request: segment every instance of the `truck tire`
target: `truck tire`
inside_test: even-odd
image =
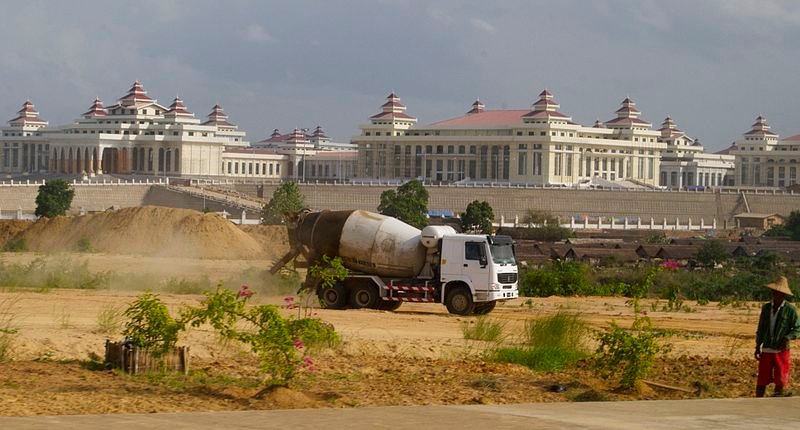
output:
[[[404,302],[398,301],[384,300],[380,300],[377,304],[377,309],[381,310],[390,311],[394,311],[398,309],[401,305]]]
[[[475,307],[470,290],[466,287],[461,286],[450,289],[447,293],[445,299],[445,305],[447,309],[451,314],[462,315],[468,315],[472,313]]]
[[[497,301],[493,301],[491,302],[479,303],[475,305],[474,314],[477,315],[484,315],[489,313],[495,308]]]
[[[318,295],[322,308],[333,309],[344,309],[347,307],[348,299],[347,291],[344,285],[337,283],[330,287],[321,287]]]
[[[381,299],[379,296],[377,289],[374,285],[359,285],[352,288],[350,298],[350,306],[355,309],[370,308],[374,309],[377,308],[378,303]]]

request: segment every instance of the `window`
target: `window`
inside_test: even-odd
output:
[[[520,152],[518,155],[518,175],[523,176],[527,175],[527,155],[529,155],[525,152]]]
[[[483,258],[485,258],[485,251],[482,242],[465,242],[465,260],[479,261]]]

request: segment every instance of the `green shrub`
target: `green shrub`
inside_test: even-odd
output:
[[[26,240],[22,237],[16,237],[7,241],[4,246],[4,252],[24,252],[28,250]]]
[[[306,347],[312,349],[316,347],[335,347],[341,342],[341,338],[335,331],[333,325],[315,318],[303,318],[299,319],[291,319],[287,321],[287,326],[289,331],[293,337],[301,339]]]
[[[530,270],[525,273],[520,289],[520,293],[525,296],[544,297],[555,295],[565,296],[570,295],[587,295],[593,293],[593,286],[588,273],[588,265],[571,261],[557,261],[538,270]]]
[[[589,329],[584,320],[577,315],[560,312],[554,315],[526,322],[523,340],[523,346],[497,349],[494,359],[501,362],[521,364],[539,371],[557,371],[583,358],[588,355],[584,342]]]
[[[704,243],[694,256],[695,260],[701,265],[707,267],[713,267],[717,264],[720,264],[730,259],[730,254],[721,242],[717,240],[709,240]]]
[[[43,185],[39,186],[36,202],[37,206],[35,210],[35,216],[48,217],[63,216],[69,208],[73,199],[75,191],[65,180],[56,179],[54,180],[49,180]]]
[[[663,341],[664,332],[654,330],[649,318],[637,315],[630,330],[626,330],[612,321],[610,327],[598,334],[597,339],[599,343],[595,355],[595,365],[598,372],[603,378],[618,377],[620,386],[625,389],[632,389],[639,380],[645,378],[654,365],[654,361],[657,355],[667,353],[672,347]]]
[[[501,322],[488,319],[486,316],[480,316],[472,320],[466,320],[461,323],[461,328],[464,338],[468,340],[476,340],[490,342],[494,342],[501,339],[505,324]]]
[[[77,242],[76,244],[76,248],[78,252],[89,253],[94,252],[91,242],[89,238],[85,236],[81,236]]]
[[[186,326],[183,322],[174,319],[158,296],[150,292],[146,292],[141,295],[124,311],[123,315],[128,318],[123,331],[123,335],[131,340],[134,345],[144,348],[152,349],[157,355],[166,352],[176,345],[178,338],[178,333]]]

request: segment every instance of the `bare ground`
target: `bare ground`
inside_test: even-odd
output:
[[[288,389],[280,389],[259,400],[252,396],[259,391],[256,362],[238,346],[220,342],[209,328],[193,329],[181,342],[191,345],[194,371],[191,377],[173,376],[132,377],[96,368],[89,358],[102,355],[105,339],[120,337],[100,330],[100,314],[111,309],[123,309],[139,292],[112,287],[107,290],[52,290],[47,293],[7,290],[0,294],[0,301],[12,305],[13,323],[19,330],[14,346],[14,361],[0,364],[0,415],[225,410],[303,407],[341,407],[379,405],[498,403],[651,398],[733,397],[750,395],[755,376],[755,362],[750,358],[758,309],[756,303],[742,303],[736,307],[688,303],[691,312],[663,312],[646,301],[644,305],[657,328],[671,329],[680,335],[672,338],[673,351],[658,362],[650,379],[699,391],[694,393],[657,389],[634,394],[618,393],[610,383],[597,378],[585,362],[566,372],[538,373],[521,366],[488,362],[484,358],[490,346],[480,342],[463,340],[462,325],[474,322],[474,318],[448,315],[441,305],[405,304],[396,312],[365,310],[340,311],[313,309],[308,312],[333,324],[345,340],[337,349],[313,351],[316,370],[302,373]],[[500,305],[488,318],[504,323],[511,343],[528,319],[560,311],[580,313],[597,330],[614,320],[626,326],[633,315],[624,298],[568,298],[517,299]],[[134,274],[156,269],[165,276],[234,275],[254,261],[210,260],[83,254],[61,257],[88,259],[90,270],[111,270]],[[200,296],[163,294],[162,298],[172,307],[197,302]],[[3,261],[24,261],[35,257],[24,254],[2,254]],[[283,305],[283,296],[257,297],[258,301]],[[553,383],[568,388],[559,394],[548,390]],[[295,309],[283,310],[288,315],[299,311]]]

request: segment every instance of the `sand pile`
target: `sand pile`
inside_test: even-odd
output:
[[[289,251],[289,243],[287,230],[285,226],[277,225],[244,225],[240,226],[241,230],[248,234],[260,244],[265,251],[264,258],[276,260],[280,258]]]
[[[25,230],[32,225],[32,221],[16,220],[0,220],[0,249],[10,240]]]
[[[92,250],[106,253],[214,259],[265,259],[264,250],[258,242],[230,222],[214,214],[205,214],[192,210],[150,206],[144,206],[75,217],[57,217],[50,219],[41,219],[29,227],[22,235],[30,250],[44,252],[74,251],[79,249],[79,242],[88,243]]]

